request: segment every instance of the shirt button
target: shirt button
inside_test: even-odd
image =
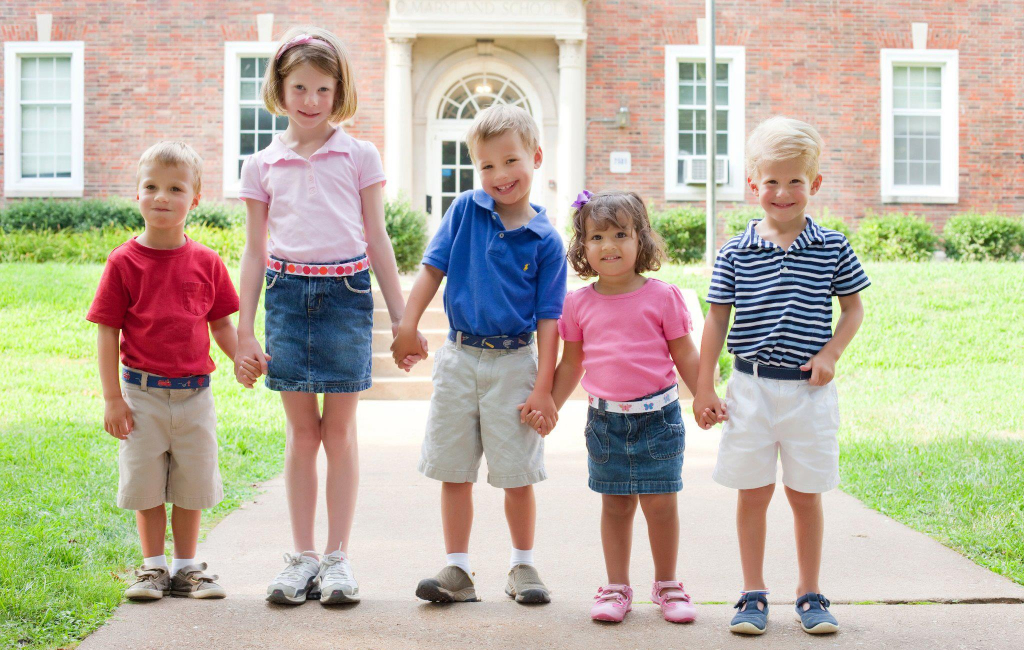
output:
[[[504,233],[500,233],[499,236],[499,238],[503,238],[504,237]]]

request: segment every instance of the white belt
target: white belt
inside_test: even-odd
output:
[[[624,402],[610,401],[588,393],[588,398],[590,407],[600,410],[617,413],[632,414],[657,411],[678,400],[679,394],[678,387],[674,386],[667,391],[650,398]]]

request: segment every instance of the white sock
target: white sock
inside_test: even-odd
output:
[[[464,570],[468,575],[472,575],[469,562],[469,553],[450,553],[446,555],[446,561],[448,565],[456,566]]]
[[[511,553],[510,562],[510,569],[520,564],[533,565],[533,549],[523,550],[513,548]]]
[[[161,567],[166,568],[168,567],[165,555],[157,555],[159,556],[147,557],[143,559],[143,565],[149,567]]]
[[[331,553],[325,555],[325,557],[337,556],[344,560],[347,560],[347,554],[339,549],[334,551]]]
[[[320,555],[314,550],[308,550],[304,551],[296,551],[295,555],[303,555],[319,562],[320,560]]]
[[[170,572],[172,576],[176,575],[178,571],[185,567],[196,564],[196,559],[194,558],[183,559],[177,558],[173,558]]]

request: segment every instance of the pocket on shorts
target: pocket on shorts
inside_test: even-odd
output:
[[[351,292],[357,294],[367,294],[371,292],[370,272],[361,272],[351,276],[343,277],[343,281],[347,289]]]
[[[210,284],[201,282],[183,282],[182,287],[183,303],[186,310],[190,313],[197,316],[204,316],[209,312],[212,302],[212,292]]]
[[[652,457],[659,460],[667,460],[677,457],[684,452],[685,444],[685,429],[682,420],[681,407],[678,400],[662,409],[647,430],[647,439],[649,452]]]
[[[610,455],[610,446],[607,431],[607,422],[600,419],[589,419],[585,431],[586,444],[589,457],[595,464],[603,464],[608,462]]]

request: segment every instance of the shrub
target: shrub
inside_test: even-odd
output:
[[[409,272],[414,271],[419,267],[427,242],[426,216],[422,213],[413,209],[406,199],[402,198],[394,201],[388,201],[385,205],[385,214],[386,228],[394,249],[398,268],[402,272]]]
[[[30,199],[12,202],[0,212],[0,229],[9,232],[19,230],[60,231],[65,230],[80,231],[107,228],[141,229],[145,225],[136,202],[122,197],[111,197],[103,199],[69,200],[47,199]],[[198,207],[189,216],[188,224],[206,225],[223,228],[244,222],[244,207],[239,204],[226,204],[201,201]]]
[[[814,217],[815,223],[822,227],[840,232],[848,239],[851,237],[851,229],[841,217],[833,216],[828,208],[824,208],[818,217]]]
[[[745,206],[729,210],[721,212],[721,217],[724,221],[726,236],[731,237],[744,232],[750,220],[755,219],[761,219],[765,216],[763,210],[758,206]]]
[[[0,263],[25,262],[103,263],[113,249],[139,233],[139,229],[128,229],[116,227],[109,227],[80,231],[66,230],[56,231],[24,229],[10,232],[0,231]],[[236,264],[241,256],[245,241],[245,227],[221,228],[201,225],[187,227],[186,233],[189,237],[213,249],[229,264]]]
[[[692,263],[703,259],[706,243],[706,214],[703,209],[690,207],[680,207],[650,214],[652,227],[664,240],[666,256],[672,261],[679,263]]]
[[[994,213],[983,214],[967,213],[954,216],[947,223],[944,230],[945,246],[948,257],[964,261],[1012,261],[1021,259],[1024,248],[1024,220]]]
[[[853,243],[858,255],[865,259],[875,261],[924,261],[930,259],[938,239],[931,227],[923,217],[910,213],[891,213],[879,215],[869,212],[861,222]]]

